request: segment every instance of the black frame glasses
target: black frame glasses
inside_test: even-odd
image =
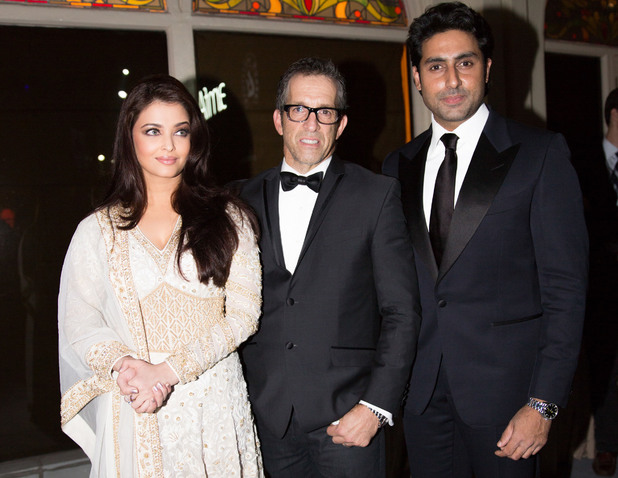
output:
[[[336,108],[324,107],[313,108],[298,104],[286,104],[283,108],[289,120],[293,122],[302,122],[307,121],[311,113],[315,113],[315,117],[320,124],[331,125],[338,123],[346,110]],[[329,118],[333,112],[335,113],[334,117],[335,119],[331,121]],[[328,115],[324,116],[325,111]],[[307,114],[304,114],[305,110]],[[322,119],[320,116],[322,113]]]

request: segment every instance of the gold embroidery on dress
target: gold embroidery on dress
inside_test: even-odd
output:
[[[123,222],[120,216],[120,207],[109,207],[109,215],[104,211],[97,211],[96,216],[107,246],[110,280],[128,325],[140,359],[149,361],[149,350],[137,292],[134,285],[130,264],[128,237],[128,231],[120,229],[116,226]],[[162,456],[161,452],[157,418],[155,414],[136,414],[134,415],[138,476],[143,477],[163,477]],[[118,443],[118,435],[114,435],[114,441]]]
[[[61,425],[63,426],[76,416],[78,412],[94,398],[113,389],[115,383],[112,379],[105,380],[101,380],[97,374],[86,380],[81,380],[76,383],[67,390],[65,392],[61,398]]]
[[[138,358],[149,361],[148,347],[136,289],[134,285],[130,265],[128,238],[128,231],[117,228],[122,222],[119,206],[109,208],[109,215],[104,211],[98,211],[96,214],[103,236],[108,247],[108,258],[110,281],[113,286],[121,307],[123,314],[127,321],[134,342],[137,348]]]
[[[227,312],[229,316],[232,316],[239,319],[239,323],[240,322],[244,323],[247,331],[247,335],[252,335],[257,332],[258,326],[258,322],[252,319],[254,316],[250,313],[242,311],[238,309],[232,309],[230,308]]]
[[[257,264],[259,267],[259,263],[256,264],[255,259],[255,253],[250,254],[250,253],[243,251],[238,251],[234,258],[234,262],[243,268],[247,269],[247,272],[254,272]]]
[[[140,301],[150,351],[165,352],[169,353],[181,346],[194,341],[196,337],[200,337],[209,332],[207,328],[207,317],[222,316],[223,312],[223,297],[202,298],[182,292],[168,283],[164,283]]]
[[[179,216],[173,231],[165,247],[161,250],[156,247],[143,233],[138,226],[130,231],[132,235],[144,249],[152,258],[157,265],[162,275],[164,275],[170,263],[171,256],[176,253],[180,237],[180,229],[182,224],[181,217]]]
[[[120,357],[131,354],[131,349],[122,343],[114,341],[107,341],[95,344],[91,347],[86,355],[86,361],[90,368],[103,380],[111,378],[111,371],[114,364]]]
[[[226,284],[226,292],[230,292],[238,294],[242,296],[250,302],[257,304],[258,308],[261,304],[261,296],[252,291],[247,288],[236,282],[228,281]]]
[[[194,358],[194,354],[186,347],[181,347],[173,354],[168,357],[166,361],[178,376],[181,384],[183,384],[195,380],[203,371],[203,369],[199,362]],[[212,362],[214,353],[210,347],[206,350],[210,355],[208,363]]]
[[[121,464],[120,461],[120,448],[119,441],[120,440],[116,439],[119,435],[120,416],[121,396],[119,388],[116,388],[112,393],[112,416],[114,443],[114,454],[117,474],[117,478],[122,478],[120,475]]]
[[[223,333],[227,346],[228,350],[234,350],[236,347],[236,341],[231,328],[229,325],[229,319],[225,316],[221,316],[213,319],[213,322],[217,324],[221,329]],[[228,313],[231,317],[233,313],[231,310],[226,310],[226,316]]]

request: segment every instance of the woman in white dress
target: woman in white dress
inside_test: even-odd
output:
[[[59,299],[59,344],[61,391],[61,417],[63,430],[81,446],[92,462],[91,477],[263,477],[260,451],[236,348],[256,331],[261,307],[261,271],[256,240],[256,219],[248,207],[230,194],[211,185],[207,169],[209,143],[206,127],[197,103],[180,82],[169,76],[156,76],[140,82],[125,99],[120,114],[114,148],[114,171],[111,187],[102,205],[79,224],[68,250],[62,272]]]

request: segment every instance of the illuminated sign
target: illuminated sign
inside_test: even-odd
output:
[[[228,108],[224,101],[227,95],[223,91],[226,85],[222,81],[218,86],[209,91],[206,87],[202,88],[198,93],[198,101],[200,109],[206,120]]]

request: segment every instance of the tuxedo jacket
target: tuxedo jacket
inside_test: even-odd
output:
[[[241,195],[256,211],[261,225],[260,247],[263,272],[263,313],[258,331],[242,349],[251,403],[259,428],[267,428],[273,433],[283,437],[293,410],[303,430],[308,431],[323,427],[340,418],[362,399],[393,414],[398,410],[413,359],[420,322],[418,290],[411,246],[402,210],[399,184],[394,179],[374,174],[357,165],[333,158],[322,183],[294,274],[286,269],[282,250],[278,207],[280,184],[280,167],[271,169],[244,183]]]
[[[412,372],[405,413],[421,414],[430,401],[440,366],[446,375],[456,410],[464,422],[473,426],[503,425],[533,396],[565,406],[578,357],[585,308],[588,244],[578,179],[569,161],[568,148],[562,136],[507,120],[491,111],[474,153],[457,200],[441,265],[437,267],[432,251],[423,209],[423,177],[431,129],[388,156],[383,167],[385,174],[399,178],[402,186],[402,199],[415,254],[423,318],[416,359]]]

